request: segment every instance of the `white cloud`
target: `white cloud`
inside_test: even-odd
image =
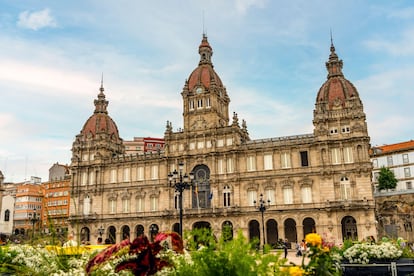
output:
[[[380,38],[378,39],[374,39],[368,40],[363,43],[368,49],[374,50],[380,52],[386,52],[394,56],[405,56],[414,54],[414,28],[404,30],[401,34],[401,37],[397,37],[391,36],[387,39]]]
[[[262,0],[236,0],[236,10],[241,14],[245,14],[248,9],[252,7],[256,6],[261,8],[264,7],[266,1]]]
[[[46,27],[56,27],[56,23],[55,19],[51,16],[50,11],[49,9],[45,9],[40,11],[30,13],[29,11],[25,11],[19,14],[19,19],[17,23],[17,26],[24,28],[35,30],[35,31]]]

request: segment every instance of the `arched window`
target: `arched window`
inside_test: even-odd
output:
[[[343,200],[347,200],[351,198],[351,187],[350,182],[348,178],[349,177],[343,176],[340,180],[340,185],[341,199]]]
[[[223,190],[223,206],[226,207],[230,207],[231,203],[231,191],[229,187],[229,186],[226,185]]]
[[[90,213],[91,200],[88,194],[84,199],[83,206],[83,215],[89,215]]]

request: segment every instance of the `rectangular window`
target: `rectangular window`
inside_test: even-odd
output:
[[[218,174],[223,174],[224,172],[224,164],[223,159],[218,159],[217,164],[217,168]]]
[[[159,166],[155,165],[151,167],[151,179],[158,179],[158,167]]]
[[[247,171],[255,171],[256,169],[256,167],[255,156],[248,156],[247,159]]]
[[[255,205],[254,201],[255,202],[257,198],[257,192],[253,190],[249,190],[251,191],[248,191],[248,204],[249,206],[253,206]]]
[[[109,202],[109,211],[111,214],[115,214],[116,212],[116,201],[114,199],[110,199]]]
[[[189,145],[189,149],[192,150],[196,149],[195,148],[195,142],[191,142]]]
[[[406,167],[408,168],[404,168],[404,175],[406,178],[411,177],[410,167]]]
[[[150,198],[151,210],[152,211],[157,211],[158,205],[158,198],[153,196],[153,197]]]
[[[203,141],[199,141],[197,144],[197,148],[199,149],[203,149],[204,147],[204,142]]]
[[[392,156],[387,156],[387,165],[389,166],[393,166],[393,160]]]
[[[191,100],[189,102],[189,108],[190,110],[194,110],[194,102],[195,101]]]
[[[137,180],[144,180],[144,167],[138,167],[137,170]]]
[[[344,159],[344,163],[353,163],[353,156],[352,147],[346,147],[343,149]]]
[[[95,184],[95,172],[90,172],[89,175],[89,183],[90,185]]]
[[[348,183],[342,183],[340,187],[341,189],[341,196],[342,200],[346,200],[350,199],[351,195],[351,191],[350,184]]]
[[[210,98],[206,98],[206,108],[210,108],[211,107]]]
[[[308,152],[306,151],[301,151],[300,154],[301,162],[301,166],[303,167],[307,167],[308,165]]]
[[[273,158],[272,154],[265,154],[264,157],[264,170],[272,170],[273,168]]]
[[[291,163],[290,154],[286,153],[282,153],[281,156],[281,167],[284,168],[289,168],[291,167]]]
[[[233,173],[234,171],[234,165],[233,158],[228,158],[227,161],[227,173]]]
[[[408,182],[406,182],[406,189],[412,189],[412,182],[410,181]]]
[[[130,210],[129,211],[129,206],[130,202],[128,198],[124,198],[123,201],[123,205],[122,203],[123,207],[123,211],[124,213],[128,213]]]
[[[139,197],[138,199],[137,197],[136,204],[137,212],[143,212],[144,210],[143,198]]]
[[[230,207],[230,192],[227,192],[223,193],[223,199],[224,201],[223,204],[224,202],[223,206],[226,207]]]
[[[232,138],[227,138],[226,143],[227,146],[231,146],[233,143],[232,144],[233,140]]]
[[[117,179],[117,171],[116,169],[112,169],[111,172],[110,179],[110,183],[116,183]]]
[[[87,172],[83,172],[82,174],[81,185],[86,185],[88,180],[88,174]]]
[[[217,142],[217,147],[223,147],[224,145],[224,140],[222,139],[218,139]]]
[[[287,204],[293,204],[293,192],[291,187],[286,187],[284,188],[283,189],[284,203]]]
[[[305,186],[303,187],[302,188],[302,202],[305,203],[312,203],[312,191],[310,186]]]
[[[409,162],[409,158],[408,154],[402,154],[403,162],[403,164],[408,164]]]
[[[378,181],[379,176],[379,172],[374,172],[374,181]]]
[[[197,106],[198,108],[202,108],[203,106],[203,100],[202,99],[198,99],[197,102]]]
[[[372,160],[373,168],[378,168],[378,160],[377,159],[374,159]]]
[[[274,190],[272,189],[268,189],[266,190],[265,191],[265,197],[266,203],[269,202],[269,204],[274,205],[275,203],[274,194]]]
[[[332,151],[332,164],[340,164],[340,153],[338,148],[333,148]]]
[[[123,181],[126,182],[130,181],[130,169],[128,168],[124,168],[123,173]]]

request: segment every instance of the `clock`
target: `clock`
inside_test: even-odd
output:
[[[203,89],[200,87],[199,86],[196,90],[197,95],[198,94],[202,93]]]

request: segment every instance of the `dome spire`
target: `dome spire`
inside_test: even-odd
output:
[[[98,98],[94,100],[95,109],[94,113],[103,113],[107,114],[107,107],[109,102],[105,99],[104,89],[103,84],[103,72],[102,74],[101,81],[101,85],[99,89],[99,91]]]
[[[328,80],[330,77],[337,76],[343,76],[342,69],[343,65],[343,61],[339,59],[335,51],[335,47],[334,47],[332,35],[332,31],[330,32],[331,40],[330,53],[328,62],[326,62],[326,67],[328,71]]]
[[[208,64],[212,65],[211,58],[211,57],[213,53],[212,49],[207,39],[207,37],[205,33],[203,33],[203,36],[202,41],[199,47],[200,60],[199,65]]]

